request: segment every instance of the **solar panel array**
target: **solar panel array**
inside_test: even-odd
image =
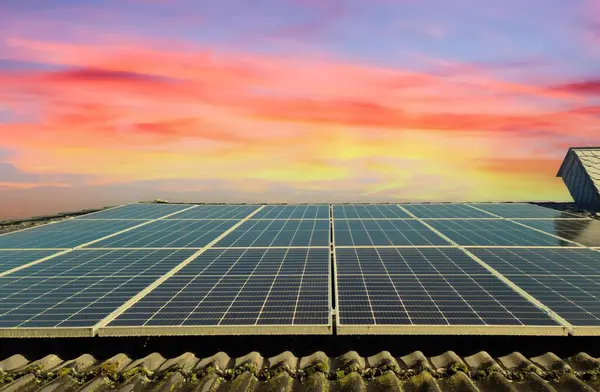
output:
[[[0,236],[0,336],[60,336],[201,334],[332,334],[334,320],[339,334],[375,333],[380,334],[534,334],[539,335],[600,334],[600,248],[600,222],[525,203],[440,204],[371,204],[249,205],[132,204]]]

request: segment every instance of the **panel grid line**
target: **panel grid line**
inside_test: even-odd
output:
[[[496,270],[475,255],[466,248],[459,245],[443,234],[427,224],[426,222],[422,222],[426,225],[432,229],[430,230],[436,231],[438,234],[457,246],[457,248],[466,254],[472,259],[489,271],[497,278],[503,282],[524,298],[543,311],[560,324],[568,331],[572,331],[572,327],[568,322],[538,300],[522,289]]]
[[[134,304],[144,297],[158,286],[199,256],[213,245],[232,231],[244,222],[260,211],[265,206],[262,206],[254,211],[229,229],[229,230],[222,234],[202,249],[196,252],[166,274],[165,274],[117,309],[93,326],[94,335],[98,332],[98,330],[107,327],[105,326],[124,312]]]

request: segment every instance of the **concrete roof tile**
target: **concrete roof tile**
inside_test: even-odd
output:
[[[331,359],[321,352],[299,358],[288,351],[265,360],[257,351],[238,358],[231,358],[224,352],[200,360],[191,352],[172,358],[165,358],[157,352],[142,358],[132,359],[125,354],[118,354],[105,361],[98,361],[88,353],[73,359],[64,360],[52,354],[31,361],[22,355],[14,355],[0,361],[0,391],[102,391],[106,390],[121,391],[253,391],[277,390],[294,392],[315,391],[467,391],[471,392],[488,391],[600,391],[600,384],[596,375],[600,369],[600,361],[583,352],[562,360],[552,352],[529,358],[517,352],[497,359],[483,351],[464,358],[451,351],[429,358],[419,351],[398,358],[386,351],[365,358],[353,351]],[[335,366],[314,366],[315,363],[330,363]]]

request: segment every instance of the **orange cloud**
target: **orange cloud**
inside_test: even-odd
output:
[[[27,190],[37,188],[50,187],[57,188],[64,188],[71,187],[71,185],[66,183],[54,182],[27,183],[19,182],[0,182],[0,190]]]
[[[102,185],[135,181],[196,179],[228,181],[250,191],[264,191],[270,183],[304,191],[322,190],[342,184],[357,194],[432,200],[504,198],[513,199],[512,195],[536,195],[543,180],[548,193],[564,199],[567,194],[553,176],[564,151],[547,151],[552,157],[538,155],[535,145],[568,135],[597,142],[597,109],[583,97],[562,90],[504,81],[483,69],[460,67],[440,75],[333,60],[322,60],[300,57],[290,58],[215,50],[196,52],[178,47],[152,48],[139,43],[95,45],[70,44],[9,38],[0,56],[25,61],[46,62],[63,68],[54,71],[0,72],[0,104],[12,111],[31,112],[31,120],[0,123],[0,147],[20,152],[9,160],[22,171],[48,175],[59,173],[88,176],[88,184]],[[176,185],[183,191],[206,189],[201,185],[192,186]],[[371,158],[392,160],[365,164]],[[522,187],[516,191],[509,183]],[[174,192],[173,185],[163,189]],[[564,110],[554,109],[560,103]]]

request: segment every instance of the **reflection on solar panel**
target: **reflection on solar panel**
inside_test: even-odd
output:
[[[218,334],[232,333],[236,334],[259,333],[331,333],[329,281],[329,249],[280,249],[208,250],[165,281],[99,331],[101,335],[154,334]]]
[[[14,268],[20,267],[29,263],[43,258],[51,255],[57,253],[56,251],[40,250],[35,250],[31,251],[27,250],[0,250],[0,274],[10,270]]]
[[[167,247],[171,248],[202,247],[213,241],[238,222],[235,220],[160,220],[93,244],[92,247],[97,248],[160,248]]]
[[[11,249],[20,248],[24,249],[43,248],[72,248],[140,224],[140,221],[128,220],[102,221],[84,220],[66,220],[60,222],[41,226],[27,230],[5,234],[0,236],[0,249]]]
[[[329,219],[329,205],[288,205],[284,206],[268,205],[252,217],[252,219]]]
[[[415,245],[450,245],[450,243],[442,238],[434,232],[418,221],[414,220],[349,220],[335,219],[335,240],[336,246],[385,246],[394,245],[398,246]]]
[[[165,204],[132,204],[108,210],[81,216],[75,219],[142,219],[153,220],[191,207],[193,205]]]
[[[184,250],[174,251],[74,251],[0,278],[0,328],[19,328],[19,330],[0,329],[0,336],[24,336],[30,332],[26,329],[54,328],[43,332],[44,336],[91,336],[93,326],[143,289],[152,283],[170,267],[184,261],[193,252]],[[62,329],[80,327],[77,329]]]
[[[370,219],[393,218],[410,218],[412,217],[396,205],[375,205],[377,204],[369,205],[360,205],[333,205],[333,215],[335,219],[358,219],[360,218],[365,219],[372,218]]]
[[[418,218],[494,218],[494,216],[485,212],[476,209],[464,204],[406,204],[401,206],[406,209]]]
[[[598,334],[600,330],[600,252],[587,249],[473,249],[474,254],[549,308],[575,327],[574,334]]]
[[[542,207],[536,205],[523,203],[477,203],[473,204],[469,204],[475,207],[486,211],[504,218],[578,218],[579,216],[565,212],[548,208]]]
[[[592,219],[576,219],[574,220],[519,220],[519,222],[526,225],[563,238],[576,242],[585,246],[596,247],[600,247],[600,222]]]
[[[491,334],[498,333],[513,334],[524,333],[547,334],[564,334],[563,328],[559,324],[458,249],[448,248],[386,248],[358,249],[336,249],[339,323],[338,328],[339,334],[361,333],[416,333]]]
[[[577,245],[505,220],[431,220],[426,222],[459,245],[468,246],[575,246]]]
[[[216,244],[217,247],[258,247],[281,246],[329,246],[330,235],[329,230],[330,225],[328,220],[268,220],[249,220],[243,223],[237,228]]]
[[[172,216],[166,219],[243,219],[256,210],[260,206],[242,205],[198,205],[196,207]]]

